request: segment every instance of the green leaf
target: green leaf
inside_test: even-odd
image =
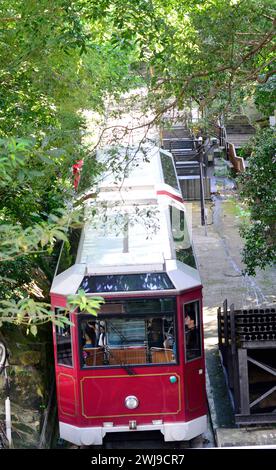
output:
[[[30,330],[31,334],[34,336],[38,335],[37,334],[37,326],[35,325],[31,325]]]

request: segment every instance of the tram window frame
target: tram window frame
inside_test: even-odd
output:
[[[160,150],[160,161],[163,175],[164,183],[176,190],[180,191],[177,175],[176,170],[173,159],[173,157]]]
[[[187,220],[186,214],[184,210],[179,208],[174,205],[170,204],[169,207],[169,214],[171,230],[173,243],[175,251],[176,259],[189,266],[197,270],[197,262],[191,237]],[[177,227],[175,223],[176,217],[175,218],[176,210],[178,214],[177,219],[179,223]],[[188,243],[188,247],[182,246]],[[176,233],[173,232],[178,231],[178,237]]]
[[[126,364],[118,362],[118,364],[108,363],[108,353],[112,355],[112,348],[116,348],[122,350],[127,349],[133,352],[136,348],[135,344],[131,345],[130,343],[124,347],[123,344],[117,344],[107,345],[104,352],[107,353],[104,358],[102,364],[87,365],[85,362],[86,358],[83,354],[83,346],[82,341],[84,328],[83,330],[82,322],[89,321],[98,322],[97,328],[104,323],[106,336],[108,341],[108,320],[113,320],[117,318],[121,320],[132,319],[143,322],[145,332],[143,337],[139,344],[137,343],[137,348],[145,348],[146,356],[145,362],[139,363],[133,362],[127,363],[127,367],[141,367],[163,365],[172,365],[174,366],[179,364],[178,343],[178,329],[176,305],[176,298],[172,296],[172,311],[149,312],[138,314],[133,312],[117,313],[99,313],[97,317],[92,319],[88,314],[82,313],[78,319],[78,333],[79,355],[79,361],[81,370],[86,370],[104,368],[124,367]],[[163,356],[168,360],[162,362],[150,362],[153,357],[153,352],[149,344],[149,336],[148,323],[150,319],[159,318],[165,321],[166,317],[172,322],[173,334],[170,334],[170,338],[163,337],[162,343],[173,338],[170,348],[158,348],[164,350]],[[103,304],[106,309],[108,305],[132,303],[138,303],[137,299],[130,299],[121,301],[118,300]],[[95,347],[92,347],[92,354],[98,354]],[[154,299],[138,299],[142,302],[146,300],[150,301]],[[172,355],[168,354],[168,349],[172,351]],[[173,356],[173,361],[168,358]],[[166,297],[166,300],[171,299]],[[162,357],[162,353],[159,355]]]
[[[184,338],[185,360],[190,363],[191,362],[202,358],[202,322],[200,313],[201,311],[201,303],[200,299],[196,299],[191,301],[183,303],[183,318]],[[188,327],[186,328],[187,324],[186,323],[186,310],[187,306],[192,304],[196,304],[197,306],[194,316],[195,317],[190,320],[194,321],[194,326],[190,328]],[[188,348],[188,340],[189,336],[191,337],[192,332],[194,338],[195,336],[195,341],[198,346],[197,348]],[[189,350],[197,350],[198,354],[192,357],[188,354]]]
[[[74,368],[74,362],[72,334],[72,325],[64,324],[64,326],[55,325],[55,331],[56,349],[57,365],[63,367]],[[70,341],[67,343],[70,343],[71,358],[71,362],[70,364],[62,362],[59,358],[59,354],[60,354],[58,346],[59,346],[59,337],[63,335],[60,332],[65,329],[68,333],[69,330],[69,335]],[[60,314],[60,313],[64,314],[65,310],[64,308],[55,308],[55,312],[56,314]],[[71,322],[71,316],[69,313],[69,319]]]
[[[78,227],[74,228],[69,228],[67,233],[68,241],[62,241],[60,247],[58,260],[56,268],[56,275],[60,274],[71,267],[76,263],[78,248],[81,238],[82,233],[82,229]]]

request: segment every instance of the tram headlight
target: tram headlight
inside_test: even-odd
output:
[[[133,409],[137,408],[139,404],[139,400],[134,396],[127,396],[125,399],[125,406],[129,409]]]

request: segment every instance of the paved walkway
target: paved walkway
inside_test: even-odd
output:
[[[234,427],[234,418],[231,404],[218,354],[217,315],[217,309],[227,298],[229,306],[233,302],[236,308],[245,308],[251,306],[276,305],[275,287],[276,269],[270,269],[258,272],[255,278],[242,275],[241,249],[242,241],[239,235],[239,221],[237,208],[235,200],[235,193],[230,189],[222,189],[220,195],[215,197],[213,201],[207,204],[208,216],[207,236],[204,228],[200,224],[200,206],[198,202],[187,203],[187,208],[192,217],[193,241],[202,281],[204,287],[203,292],[205,344],[207,375],[207,384],[209,405],[214,429]]]

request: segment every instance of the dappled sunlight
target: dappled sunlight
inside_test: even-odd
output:
[[[205,337],[205,350],[212,349],[215,347],[218,347],[218,341],[217,336],[214,336],[210,337]]]

